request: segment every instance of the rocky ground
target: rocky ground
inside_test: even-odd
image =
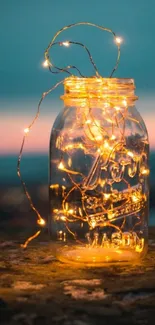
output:
[[[10,240],[11,236],[4,234],[4,230],[0,235],[0,257],[1,255],[0,268],[1,273],[0,280],[0,325],[9,325],[81,325],[128,324],[155,324],[155,228],[150,228],[149,252],[144,261],[129,265],[113,265],[102,268],[80,268],[61,263],[54,258],[52,243],[48,241],[48,236],[44,233],[24,250],[19,245],[25,235],[20,233],[15,233],[13,240]]]

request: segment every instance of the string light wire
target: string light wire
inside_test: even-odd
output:
[[[32,211],[36,214],[37,218],[37,224],[41,226],[45,226],[46,222],[45,221],[40,214],[36,207],[34,205],[31,196],[28,191],[25,183],[21,175],[21,162],[24,146],[26,138],[30,130],[39,116],[40,112],[40,107],[43,100],[49,93],[56,89],[59,85],[63,83],[64,80],[62,80],[60,81],[47,91],[43,93],[39,102],[37,112],[33,120],[29,126],[24,130],[24,134],[21,146],[20,151],[18,158],[17,165],[17,174],[20,180],[22,187],[31,207]],[[21,245],[24,248],[26,248],[29,242],[33,239],[37,237],[41,232],[42,231],[38,231],[35,235],[29,238],[25,243]]]
[[[54,36],[44,53],[45,59],[43,66],[49,68],[50,72],[54,73],[65,72],[71,75],[73,74],[68,69],[74,69],[78,72],[81,77],[84,77],[76,66],[68,66],[64,68],[60,68],[54,65],[50,60],[49,55],[49,51],[53,46],[57,45],[68,47],[70,44],[82,46],[86,51],[88,55],[90,61],[95,71],[95,76],[99,79],[100,75],[90,52],[86,46],[83,43],[74,41],[55,42],[56,38],[64,31],[75,26],[84,25],[95,27],[102,30],[102,31],[106,31],[112,34],[118,49],[118,51],[116,63],[110,75],[110,79],[112,77],[118,66],[120,59],[120,45],[122,41],[121,37],[116,37],[116,34],[112,30],[96,24],[87,22],[79,22],[77,23],[71,24],[60,29]],[[24,134],[21,145],[17,163],[17,174],[19,178],[24,192],[29,202],[32,211],[36,214],[37,218],[37,222],[40,227],[45,226],[46,223],[37,209],[34,205],[30,194],[29,193],[21,174],[21,161],[25,142],[28,135],[32,127],[38,118],[40,113],[40,107],[44,98],[61,84],[64,82],[64,79],[57,83],[51,88],[47,91],[43,93],[39,102],[36,114],[34,118],[28,127],[24,129]],[[41,229],[32,236],[27,239],[24,244],[20,245],[24,248],[26,248],[29,242],[33,239],[40,235]],[[57,71],[53,71],[53,67]]]
[[[58,67],[53,64],[52,63],[52,67],[50,65],[48,66],[48,60],[46,59],[43,64],[43,66],[47,67],[49,67],[50,72],[54,73],[55,74],[62,72],[65,72],[71,75],[73,74],[68,71],[70,69],[76,69],[80,76],[84,78],[87,78],[87,76],[84,76],[76,66],[72,65],[66,66],[68,67],[62,68]],[[67,41],[68,47],[71,44],[80,46],[85,49],[88,55],[90,62],[93,66],[94,70],[95,70],[97,78],[98,77],[102,77],[99,74],[98,70],[90,52],[88,48],[83,43],[74,41]],[[66,42],[56,42],[52,44],[51,47],[57,45],[61,46],[65,46]],[[57,70],[59,71],[53,71],[52,68],[58,69]]]
[[[59,30],[57,31],[52,40],[49,44],[46,50],[45,51],[44,56],[45,54],[45,61],[47,61],[49,66],[54,67],[53,63],[50,61],[49,52],[49,51],[55,42],[56,38],[64,31],[68,29],[76,26],[85,25],[93,27],[95,27],[102,30],[102,31],[106,31],[112,34],[114,38],[114,40],[117,46],[118,52],[117,56],[116,63],[110,75],[110,79],[111,78],[116,70],[117,70],[120,59],[120,45],[122,42],[123,41],[122,38],[116,36],[115,32],[114,32],[110,29],[100,25],[88,22],[77,22],[79,23],[74,23],[67,26],[65,26]],[[96,77],[98,77],[98,71],[96,71]]]

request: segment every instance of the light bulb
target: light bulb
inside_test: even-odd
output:
[[[63,42],[62,41],[62,45],[66,47],[69,47],[70,45],[71,44],[67,41]]]
[[[95,137],[96,142],[97,141],[101,141],[103,139],[101,135],[99,135]]]
[[[73,214],[74,212],[74,210],[73,209],[69,209],[68,212],[69,214]]]
[[[149,169],[148,169],[144,167],[142,168],[141,169],[141,174],[144,175],[149,175],[150,172]]]
[[[113,140],[117,139],[116,138],[116,137],[113,133],[110,139]]]
[[[120,107],[118,106],[114,106],[114,107],[116,111],[120,111]]]
[[[29,133],[30,129],[29,128],[25,128],[24,131],[25,134]]]
[[[126,108],[127,106],[127,101],[125,100],[123,100],[122,103]]]
[[[41,219],[38,220],[37,223],[42,226],[45,225],[45,220],[41,218]]]
[[[91,120],[89,119],[88,120],[87,119],[85,123],[87,124],[90,124],[91,122]]]
[[[109,194],[111,193],[104,193],[104,197],[107,201],[109,199],[111,195]]]
[[[123,42],[123,39],[120,37],[115,37],[115,42],[118,46],[119,45]]]
[[[133,152],[129,151],[127,153],[128,157],[129,155],[132,159],[134,156]]]
[[[139,201],[138,195],[137,197],[136,194],[133,194],[131,197],[133,202],[135,203]]]
[[[45,60],[42,64],[43,67],[47,68],[49,65],[48,60]]]
[[[62,162],[60,162],[59,166],[58,164],[58,169],[59,169],[63,170],[64,168],[64,166]]]
[[[105,141],[103,145],[104,149],[107,149],[111,150],[112,149],[109,145],[108,141],[105,140]]]

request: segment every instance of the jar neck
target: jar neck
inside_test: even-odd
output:
[[[134,94],[135,87],[133,79],[106,78],[99,78],[93,77],[89,78],[69,77],[64,80],[64,95],[60,98],[64,100],[65,106],[84,106],[92,106],[96,105],[99,107],[105,107],[105,105],[116,106],[134,106],[134,102],[139,98]]]

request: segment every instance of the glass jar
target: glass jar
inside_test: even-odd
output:
[[[64,80],[65,93],[62,97],[65,106],[63,112],[59,114],[54,123],[51,134],[50,147],[50,178],[49,189],[50,211],[49,217],[52,239],[57,243],[56,248],[57,257],[61,260],[73,263],[81,263],[89,266],[94,265],[99,266],[109,262],[128,262],[144,256],[147,251],[148,234],[149,166],[148,168],[149,148],[147,131],[141,116],[134,106],[134,102],[137,98],[134,93],[134,79],[98,78],[94,77],[88,78],[69,77]]]

